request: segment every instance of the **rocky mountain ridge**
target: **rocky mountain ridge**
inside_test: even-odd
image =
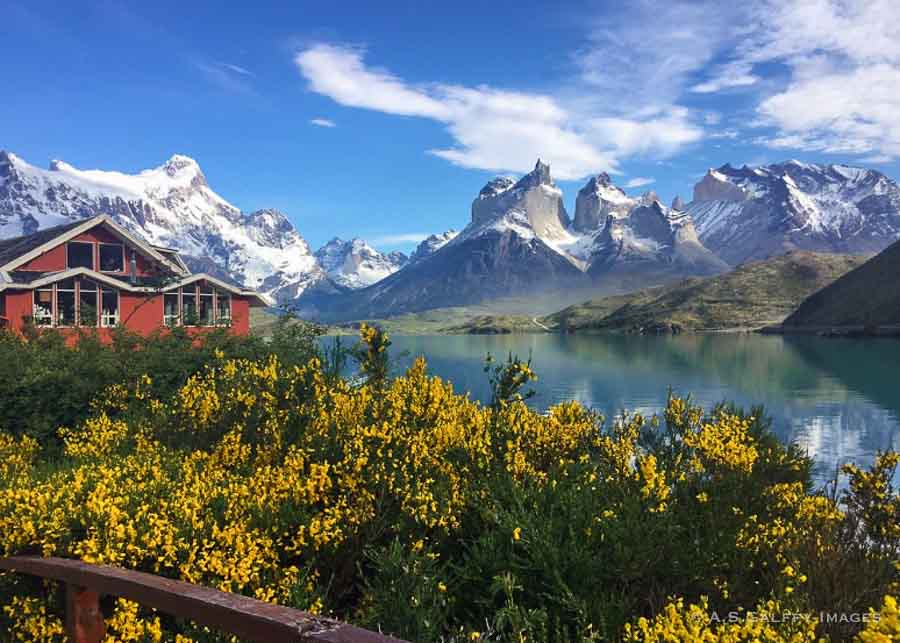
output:
[[[192,268],[216,274],[257,289],[286,303],[310,291],[335,293],[345,288],[363,287],[389,274],[405,262],[405,257],[379,254],[365,243],[355,239],[343,263],[325,268],[287,217],[275,208],[243,213],[212,190],[197,162],[184,155],[174,155],[160,166],[133,174],[96,170],[81,170],[60,160],[53,160],[46,171],[31,165],[10,152],[0,151],[0,238],[16,236],[106,213],[127,229],[151,243],[177,249]]]
[[[178,248],[190,265],[231,278],[286,303],[315,301],[316,312],[331,307],[367,317],[514,296],[590,287],[617,293],[692,276],[714,275],[747,260],[763,259],[797,249],[855,254],[878,252],[900,237],[900,186],[880,172],[842,165],[816,165],[793,161],[756,167],[710,169],[696,185],[690,204],[676,196],[669,208],[653,192],[631,197],[604,172],[589,178],[576,197],[574,218],[570,218],[548,164],[538,160],[533,171],[517,179],[504,176],[489,180],[472,201],[469,224],[462,230],[429,235],[408,258],[402,253],[379,253],[362,239],[333,239],[314,252],[284,214],[272,208],[243,213],[213,191],[195,160],[177,154],[158,167],[134,174],[78,169],[62,161],[52,161],[48,170],[37,169],[10,153],[0,151],[0,237],[8,237],[102,213],[111,214],[119,223],[152,243]]]
[[[810,164],[792,160],[782,163],[760,166],[735,168],[728,164],[709,171],[695,187],[693,201],[684,208],[694,219],[700,240],[729,264],[736,265],[748,260],[763,259],[797,249],[824,252],[859,254],[880,251],[900,237],[900,187],[892,180],[878,171],[838,164],[828,165]]]

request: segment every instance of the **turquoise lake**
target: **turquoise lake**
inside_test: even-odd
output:
[[[530,353],[539,379],[533,387],[537,394],[529,403],[541,410],[561,400],[575,399],[610,418],[626,411],[653,415],[664,407],[669,387],[707,407],[726,399],[744,406],[763,405],[773,421],[773,428],[782,440],[796,442],[817,462],[816,477],[819,483],[833,476],[836,466],[846,462],[867,465],[878,450],[900,449],[900,341],[893,339],[838,339],[768,336],[743,334],[658,336],[605,335],[547,335],[453,336],[393,336],[391,350],[400,369],[418,355],[426,355],[430,372],[453,382],[457,391],[469,391],[473,399],[489,400],[489,388],[482,361],[488,352],[503,360],[510,352],[526,359]]]

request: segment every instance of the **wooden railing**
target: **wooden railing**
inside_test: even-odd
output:
[[[99,643],[105,636],[105,626],[99,603],[100,597],[108,595],[125,598],[167,614],[213,628],[219,632],[262,643],[308,643],[319,642],[342,643],[404,643],[396,639],[334,620],[243,596],[132,570],[88,564],[77,560],[28,556],[0,558],[0,569],[46,578],[64,583],[66,588],[66,628],[69,641],[73,643]]]

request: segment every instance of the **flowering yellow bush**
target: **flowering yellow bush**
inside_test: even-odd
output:
[[[451,384],[429,375],[421,358],[394,380],[384,380],[384,365],[370,368],[366,381],[354,383],[327,373],[318,359],[288,368],[274,354],[263,361],[217,357],[167,400],[150,395],[151,378],[113,388],[95,402],[93,415],[79,426],[63,430],[63,462],[43,467],[36,442],[0,434],[0,554],[39,553],[137,569],[385,628],[416,640],[452,639],[459,631],[519,640],[582,636],[644,640],[810,640],[816,625],[777,632],[761,621],[713,624],[709,610],[800,605],[806,595],[804,546],[826,525],[846,519],[833,500],[807,494],[795,455],[761,440],[755,419],[720,409],[707,415],[680,398],[670,400],[664,429],[635,416],[605,428],[600,418],[572,401],[535,413],[518,394],[519,385],[533,378],[528,365],[512,362],[506,393],[487,407],[454,392]],[[21,640],[52,640],[60,635],[57,592],[9,575],[0,581],[4,627]],[[176,626],[128,601],[118,601],[108,624],[114,640],[158,640],[197,635],[189,623]],[[388,338],[366,327],[367,359],[380,360]],[[896,501],[889,489],[858,477],[890,513]],[[653,610],[646,596],[683,596]],[[778,470],[779,482],[757,472],[762,465]],[[885,601],[886,622],[896,618],[896,604]],[[669,438],[648,444],[653,434],[665,432]],[[835,554],[823,540],[820,551]]]

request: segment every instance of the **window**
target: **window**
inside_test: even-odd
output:
[[[168,327],[173,327],[178,325],[180,320],[179,309],[179,296],[177,292],[175,293],[166,293],[164,296],[164,324]]]
[[[53,323],[53,292],[52,287],[34,291],[33,316],[34,323],[39,326],[51,326]]]
[[[119,322],[119,294],[118,290],[103,285],[101,292],[101,327],[115,327]]]
[[[198,325],[197,296],[194,288],[183,289],[182,294],[182,323],[186,326],[194,326]]]
[[[84,279],[80,281],[79,292],[79,304],[78,309],[79,325],[87,327],[96,327],[98,324],[98,288],[96,282]]]
[[[76,318],[76,291],[74,279],[68,279],[58,283],[56,288],[57,294],[57,309],[56,326],[74,326]]]
[[[99,247],[100,271],[107,272],[124,272],[124,246],[120,244],[109,244],[101,243]]]
[[[80,267],[94,269],[94,243],[78,242],[67,242],[67,264],[68,268],[78,268]]]
[[[220,291],[216,291],[217,307],[217,318],[216,323],[221,326],[230,326],[231,322],[231,299],[230,294]]]
[[[6,317],[6,295],[0,292],[0,317]]]
[[[197,286],[187,286],[164,294],[164,306],[163,321],[166,326],[173,327],[181,324],[185,326],[231,326],[231,297],[229,293],[218,290],[206,282],[202,282]]]
[[[212,287],[204,283],[199,287],[199,325],[206,326],[211,326],[215,323],[214,314],[215,310],[214,305],[214,291]]]

